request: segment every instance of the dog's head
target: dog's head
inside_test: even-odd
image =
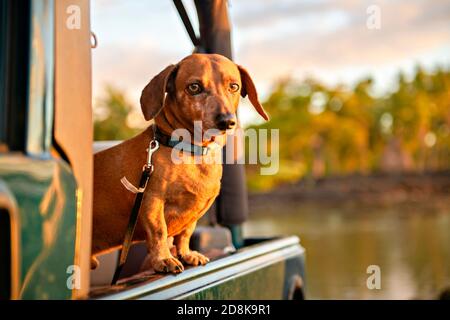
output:
[[[267,121],[268,117],[259,101],[256,89],[251,77],[245,69],[223,56],[215,54],[192,54],[175,65],[171,65],[167,67],[150,81],[144,89],[141,98],[141,107],[146,120],[154,119],[163,108],[164,117],[173,125],[190,129],[195,121],[201,121],[203,131],[211,129],[217,129],[222,133],[235,127],[237,123],[236,114],[240,96],[247,96],[259,114]]]

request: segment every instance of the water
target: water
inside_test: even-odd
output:
[[[355,203],[348,203],[336,205],[301,204],[276,202],[251,208],[251,217],[244,227],[246,236],[262,236],[288,234],[299,235],[302,245],[306,248],[307,274],[307,298],[312,299],[421,299],[436,298],[443,289],[450,286],[450,199],[445,198],[426,202],[408,202],[392,205],[366,205]],[[366,282],[369,275],[366,268],[370,265],[378,265],[381,271],[381,289],[368,290]]]

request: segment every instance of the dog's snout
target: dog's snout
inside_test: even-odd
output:
[[[226,130],[234,128],[236,124],[236,118],[233,114],[229,113],[220,113],[216,118],[216,124],[218,129],[221,130]]]

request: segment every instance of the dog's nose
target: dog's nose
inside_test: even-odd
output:
[[[236,124],[236,119],[234,115],[230,113],[226,113],[222,114],[219,114],[216,118],[216,124],[218,129],[221,130],[225,130],[232,129]]]

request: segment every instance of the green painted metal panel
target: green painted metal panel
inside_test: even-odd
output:
[[[29,38],[23,37],[20,41],[29,41],[30,46],[28,75],[23,76],[28,79],[27,108],[25,116],[26,128],[21,129],[27,133],[25,148],[22,153],[0,155],[0,180],[4,182],[15,198],[18,208],[20,231],[20,243],[18,255],[21,262],[20,297],[26,299],[60,299],[71,298],[73,291],[66,286],[67,279],[71,274],[66,273],[68,266],[74,264],[77,210],[76,191],[77,185],[70,168],[64,161],[52,158],[50,153],[52,134],[54,91],[54,0],[34,0],[30,2],[31,10]],[[11,30],[12,36],[16,30]]]
[[[208,287],[187,297],[188,300],[211,300],[222,299],[233,300],[252,299],[259,300],[282,299],[283,297],[285,270],[285,265],[284,260],[264,268],[236,277],[224,282]]]
[[[72,291],[67,286],[67,280],[70,275],[66,272],[68,267],[74,263],[76,228],[76,184],[69,166],[62,161],[52,159],[48,160],[33,159],[19,155],[5,155],[0,157],[0,180],[6,183],[16,199],[19,208],[21,245],[19,254],[21,259],[21,292],[20,297],[24,299],[71,299]]]
[[[20,228],[20,243],[18,255],[21,262],[20,298],[29,299],[62,299],[71,298],[72,290],[67,287],[67,279],[72,274],[67,274],[67,268],[74,264],[77,210],[76,191],[77,185],[70,168],[64,161],[52,158],[50,153],[52,134],[54,91],[54,0],[32,0],[31,5],[30,30],[29,37],[20,38],[20,41],[29,41],[30,46],[28,75],[23,76],[28,79],[27,108],[25,116],[26,128],[21,129],[27,133],[24,153],[7,153],[0,156],[0,180],[4,182],[13,195],[18,206],[18,217]],[[12,36],[16,30],[11,30]],[[18,112],[14,108],[11,112]]]

